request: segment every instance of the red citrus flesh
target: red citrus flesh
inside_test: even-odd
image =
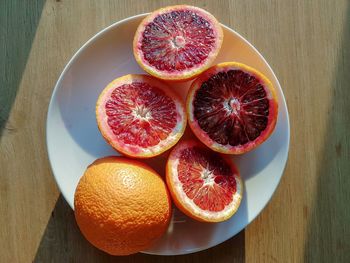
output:
[[[202,9],[196,7],[184,5],[166,7],[155,11],[149,15],[142,21],[137,30],[134,39],[134,54],[137,61],[143,69],[152,75],[162,79],[173,80],[183,80],[192,78],[199,74],[209,67],[217,55],[221,47],[223,36],[222,28],[214,16]]]
[[[184,106],[181,100],[167,85],[152,77],[144,75],[130,74],[117,79],[110,83],[101,94],[97,102],[96,109],[96,115],[99,128],[104,138],[118,151],[129,156],[142,158],[146,158],[158,155],[170,148],[178,141],[184,132],[186,124],[186,115],[184,111]]]
[[[205,144],[212,149],[216,151],[228,154],[239,154],[247,152],[255,148],[262,143],[270,136],[274,129],[276,124],[278,112],[278,106],[276,94],[274,88],[269,80],[262,74],[256,70],[241,63],[230,62],[216,65],[211,68],[202,74],[193,82],[187,97],[187,110],[190,126],[196,136]]]
[[[211,222],[219,222],[229,219],[237,210],[241,202],[243,187],[238,170],[231,159],[221,154],[212,151],[200,143],[195,141],[186,141],[178,144],[172,151],[169,157],[166,168],[166,179],[169,190],[177,207],[189,216],[200,221]]]

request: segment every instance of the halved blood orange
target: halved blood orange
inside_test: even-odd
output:
[[[133,43],[133,49],[136,60],[143,69],[150,74],[161,79],[172,80],[184,80],[193,78],[209,67],[216,57],[221,47],[223,39],[223,32],[221,26],[214,16],[202,9],[197,7],[185,5],[177,5],[159,9],[153,12],[144,19],[140,24],[136,32]]]
[[[229,219],[237,210],[241,202],[243,190],[243,185],[238,170],[231,159],[227,156],[212,151],[202,144],[193,140],[181,142],[172,150],[169,156],[166,167],[166,181],[175,204],[183,213],[197,220],[207,222],[220,222]]]
[[[265,141],[272,133],[276,124],[278,112],[278,104],[275,90],[271,82],[260,72],[244,64],[232,62],[215,65],[200,75],[192,84],[187,97],[187,112],[190,126],[195,135],[206,145],[215,151],[227,154],[241,154],[249,151],[255,148]]]
[[[184,132],[187,120],[183,103],[178,95],[173,92],[166,84],[150,76],[131,74],[116,79],[109,84],[99,96],[96,106],[96,115],[98,126],[103,136],[111,146],[120,152],[128,156],[142,158],[148,158],[158,155],[172,147],[180,139]]]

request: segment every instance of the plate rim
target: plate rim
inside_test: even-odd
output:
[[[290,145],[290,121],[288,108],[284,93],[279,81],[275,73],[272,69],[270,65],[258,50],[251,43],[235,30],[221,23],[220,24],[221,26],[236,36],[253,50],[257,54],[259,58],[267,67],[278,86],[281,92],[281,99],[283,106],[286,110],[287,141],[287,151],[281,174],[277,183],[274,187],[272,193],[267,201],[259,212],[255,214],[248,224],[245,225],[240,231],[228,238],[214,243],[209,246],[198,248],[188,251],[182,251],[181,253],[175,254],[166,253],[162,254],[154,253],[146,251],[141,251],[141,253],[153,255],[161,255],[165,256],[182,255],[194,253],[201,251],[203,251],[216,246],[230,239],[235,236],[251,224],[263,211],[270,202],[273,196],[274,196],[284,174],[289,157]],[[105,33],[113,28],[121,25],[135,19],[144,17],[151,13],[143,13],[134,15],[115,22],[99,31],[87,40],[74,54],[65,65],[55,84],[54,88],[51,94],[46,117],[45,133],[46,141],[46,149],[51,171],[57,186],[60,192],[73,211],[74,211],[74,204],[71,206],[63,190],[58,182],[58,178],[55,173],[52,164],[52,155],[49,148],[49,137],[48,132],[49,120],[58,89],[66,73],[70,68],[74,62],[86,48]]]

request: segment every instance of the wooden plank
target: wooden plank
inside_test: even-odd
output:
[[[178,1],[64,1],[47,0],[44,6],[38,2],[34,5],[24,4],[19,1],[2,1],[0,8],[1,35],[0,66],[1,81],[0,94],[1,104],[6,106],[6,114],[1,115],[4,128],[0,140],[0,210],[1,216],[0,262],[9,262],[114,262],[232,262],[347,262],[350,258],[350,209],[348,205],[350,197],[349,136],[350,125],[349,82],[350,55],[349,51],[350,35],[350,9],[348,1],[252,1],[187,1],[187,3],[205,8],[212,13],[223,23],[232,27],[244,36],[261,51],[276,72],[285,93],[290,113],[292,133],[290,154],[287,168],[277,191],[269,204],[260,216],[240,235],[210,250],[186,256],[172,257],[158,257],[140,254],[124,258],[113,258],[93,248],[81,237],[74,221],[72,212],[61,196],[56,203],[58,192],[51,174],[46,156],[45,133],[46,111],[53,87],[66,62],[87,39],[106,26],[125,17],[153,10],[159,7],[182,2]],[[35,32],[42,8],[40,22]]]
[[[287,99],[291,121],[291,145],[287,169],[278,189],[272,201],[254,223],[246,229],[246,262],[346,262],[350,259],[349,226],[350,219],[349,200],[350,173],[349,158],[349,119],[350,105],[347,101],[350,95],[349,88],[349,73],[350,65],[349,48],[350,14],[349,3],[345,1],[330,2],[326,1],[293,1],[273,2],[247,3],[247,10],[257,9],[263,11],[266,22],[261,21],[261,16],[250,18],[252,37],[248,37],[271,63],[279,78]]]

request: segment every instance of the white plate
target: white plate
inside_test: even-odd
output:
[[[97,158],[104,156],[117,154],[103,139],[97,127],[95,117],[95,104],[99,94],[108,83],[119,76],[131,73],[144,73],[135,61],[132,51],[132,42],[134,34],[138,25],[145,14],[141,14],[118,22],[108,27],[97,34],[79,49],[66,66],[56,84],[49,106],[47,121],[47,141],[48,153],[53,173],[60,190],[69,204],[73,209],[74,192],[77,184],[87,166]],[[261,212],[272,196],[280,180],[287,160],[290,137],[289,117],[286,104],[282,90],[276,77],[269,65],[256,49],[246,40],[230,28],[224,26],[224,42],[216,63],[227,61],[236,61],[245,63],[256,68],[265,74],[272,82],[277,90],[279,105],[279,114],[276,129],[270,138],[256,150],[238,157],[234,157],[245,183],[245,190],[242,203],[237,213],[228,221],[215,224],[200,223],[190,219],[175,209],[172,221],[166,234],[152,248],[143,252],[152,254],[165,255],[174,255],[191,253],[212,247],[232,237],[244,228]],[[164,164],[165,160],[164,156],[148,161],[155,169],[164,175]],[[175,85],[176,90],[185,98],[189,83]]]

